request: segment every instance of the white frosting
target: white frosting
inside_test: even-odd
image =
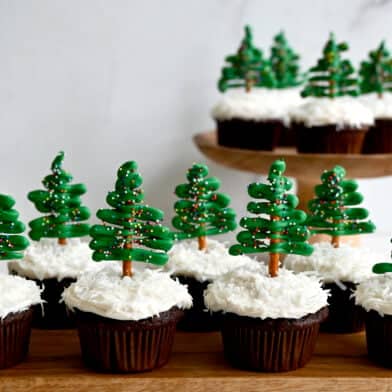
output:
[[[358,98],[344,96],[332,99],[328,98],[309,98],[302,104],[292,110],[290,114],[291,120],[295,122],[304,123],[306,127],[329,125],[336,125],[338,131],[347,126],[360,129],[364,126],[374,125],[374,117],[372,112],[360,102]]]
[[[280,89],[255,88],[248,93],[242,89],[229,90],[213,108],[212,113],[213,118],[217,120],[229,120],[234,118],[238,118],[248,120],[280,120],[289,126],[290,118],[289,113],[293,108],[298,106],[303,101],[300,95],[300,90],[296,88]]]
[[[155,316],[176,306],[182,309],[186,309],[192,307],[192,299],[185,286],[174,280],[166,273],[159,270],[146,269],[142,270],[135,270],[132,277],[122,277],[120,264],[109,263],[97,272],[89,272],[83,275],[63,292],[63,298],[67,306],[72,309],[76,308],[82,311],[89,312],[108,318],[120,320],[139,320]]]
[[[25,254],[23,259],[9,262],[9,269],[19,274],[33,279],[37,279],[41,280],[51,278],[56,278],[60,281],[64,278],[76,278],[87,270],[97,268],[97,264],[91,258],[92,253],[87,242],[83,242],[78,238],[67,240],[67,245],[59,245],[56,239],[43,239],[37,242],[32,241],[30,246],[26,249]]]
[[[41,291],[35,282],[21,277],[8,275],[4,274],[0,274],[0,289],[1,293],[0,298],[0,319],[5,318],[8,314],[25,311],[33,305],[41,303]]]
[[[208,247],[206,251],[200,251],[198,248],[198,242],[193,240],[191,241],[181,241],[175,244],[169,253],[169,260],[164,269],[172,274],[181,275],[194,278],[200,282],[211,281],[228,272],[245,265],[256,263],[256,261],[246,256],[233,256],[228,253],[228,249],[224,243],[208,238]]]
[[[366,280],[359,284],[354,294],[356,304],[361,306],[368,311],[373,310],[377,311],[381,315],[392,315],[392,273],[385,273],[387,274],[376,275],[367,280]]]
[[[368,278],[373,275],[372,268],[379,256],[369,249],[360,247],[354,247],[343,243],[337,248],[333,247],[329,242],[321,242],[314,244],[314,252],[309,256],[289,255],[285,258],[284,263],[285,267],[296,272],[312,271],[326,283],[338,282],[349,282],[358,283]]]
[[[315,313],[327,305],[328,291],[322,289],[318,279],[304,274],[296,274],[283,268],[279,270],[279,275],[274,278],[267,276],[267,267],[261,264],[254,264],[250,266],[244,267],[227,274],[210,284],[204,294],[206,307],[213,312],[220,311],[234,313],[238,315],[264,319],[269,318],[291,318],[298,319],[310,314]]]
[[[384,95],[380,99],[376,93],[366,94],[360,97],[361,102],[369,109],[370,109],[376,119],[379,118],[392,119],[392,93],[387,92],[382,94]]]

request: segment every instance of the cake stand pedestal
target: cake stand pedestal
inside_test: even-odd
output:
[[[200,133],[194,136],[194,142],[200,151],[207,157],[213,161],[230,168],[254,173],[263,174],[267,173],[272,162],[277,159],[281,158],[286,161],[287,167],[285,174],[295,178],[297,182],[297,192],[300,202],[300,208],[306,210],[307,208],[307,201],[313,197],[315,185],[320,182],[320,176],[325,169],[330,169],[337,165],[341,165],[346,169],[348,178],[374,178],[392,175],[392,154],[308,154],[298,153],[295,148],[279,148],[273,151],[258,151],[224,147],[218,144],[215,130],[210,132]]]

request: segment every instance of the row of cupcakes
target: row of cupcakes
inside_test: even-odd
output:
[[[217,123],[218,143],[223,146],[259,150],[272,150],[278,145],[296,145],[299,152],[308,153],[392,153],[392,133],[391,129],[392,109],[392,58],[383,41],[376,50],[369,52],[369,58],[362,62],[357,77],[350,61],[342,57],[342,52],[348,50],[348,43],[338,43],[332,33],[323,50],[322,57],[306,73],[302,73],[299,66],[299,57],[289,45],[283,33],[279,33],[275,38],[269,59],[265,59],[261,50],[254,45],[250,27],[246,25],[244,38],[236,54],[227,57],[218,85],[220,91],[224,93],[221,100],[213,107],[212,114]]]
[[[205,304],[216,317],[217,327],[222,330],[226,358],[235,366],[267,371],[285,371],[305,365],[313,351],[320,324],[327,317],[328,292],[320,281],[321,275],[310,276],[308,271],[296,273],[284,268],[278,271],[282,254],[298,254],[308,258],[314,249],[307,241],[310,231],[325,232],[334,237],[331,253],[340,248],[340,236],[374,231],[374,225],[367,219],[367,210],[352,207],[362,201],[355,182],[346,180],[344,170],[339,167],[322,175],[323,184],[316,188],[316,199],[310,202],[310,217],[297,208],[298,198],[289,192],[293,182],[284,176],[285,166],[284,161],[276,161],[271,167],[266,184],[256,183],[249,186],[249,196],[259,200],[248,203],[248,211],[256,217],[243,217],[240,222],[244,230],[237,235],[238,243],[227,250],[206,237],[236,229],[235,213],[229,206],[230,198],[219,192],[220,180],[209,176],[206,165],[194,165],[187,173],[187,183],[177,186],[176,193],[179,198],[175,205],[174,233],[162,224],[163,212],[144,203],[141,177],[134,162],[127,162],[119,168],[114,190],[106,198],[109,208],[99,210],[96,215],[104,223],[90,227],[92,259],[96,261],[108,261],[103,267],[85,271],[65,290],[61,297],[76,319],[84,362],[88,366],[101,371],[131,372],[149,370],[163,365],[168,361],[177,323],[193,303],[185,285],[170,276],[183,276],[204,282],[211,282],[201,298],[194,295],[193,301]],[[46,236],[55,237],[59,248],[69,246],[71,242],[68,238],[86,234],[84,222],[88,215],[81,205],[80,196],[86,190],[79,184],[70,184],[71,176],[62,169],[63,153],[52,163],[52,173],[43,180],[46,190],[33,192],[29,197],[41,212],[49,214],[30,223],[32,239],[37,240]],[[18,352],[20,356],[7,355],[8,360],[15,364],[27,353],[19,344],[28,341],[30,319],[24,328],[15,328],[20,322],[18,315],[31,311],[31,306],[42,302],[38,285],[21,277],[7,276],[8,288],[0,326],[0,334],[7,335],[0,348],[4,352]],[[14,263],[23,265],[22,252],[28,242],[21,234],[24,225],[17,223],[17,214],[7,196],[2,200],[2,259],[15,259],[10,269],[19,273]],[[269,268],[243,255],[264,252],[270,253]],[[167,272],[152,268],[141,269],[133,267],[134,260],[165,267]],[[14,279],[35,288],[35,296],[11,284]],[[172,248],[173,239],[198,238],[197,243],[180,243]],[[7,313],[8,300],[20,303],[20,309],[13,308]],[[278,344],[282,338],[292,342],[288,351]],[[22,338],[6,334],[8,330],[25,332]],[[209,315],[196,308],[191,320],[197,319],[199,314]],[[178,255],[183,253],[182,266],[178,267]],[[237,340],[243,331],[249,340]],[[201,263],[203,271],[193,266]],[[122,266],[110,260],[121,261]],[[210,322],[205,318],[201,324]],[[177,252],[177,261],[172,261]],[[54,301],[50,296],[45,301]]]

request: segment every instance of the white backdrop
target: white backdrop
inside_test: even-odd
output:
[[[254,28],[256,43],[268,50],[273,35],[283,27],[294,48],[302,54],[304,66],[312,65],[319,55],[330,31],[335,31],[339,40],[348,40],[351,46],[350,56],[356,65],[384,37],[392,47],[390,21],[392,14],[392,3],[387,1],[363,0],[329,0],[262,1],[216,0],[142,0],[0,0],[0,119],[1,143],[0,166],[1,192],[14,195],[23,219],[28,220],[37,214],[34,208],[26,199],[26,192],[40,187],[40,181],[49,171],[50,162],[61,148],[66,152],[65,168],[72,172],[76,181],[84,181],[90,190],[83,200],[93,211],[103,206],[106,193],[112,189],[117,167],[125,160],[137,160],[144,178],[147,201],[165,210],[168,216],[172,216],[173,186],[183,179],[185,171],[193,161],[206,161],[191,143],[193,133],[214,128],[209,112],[218,95],[216,83],[224,56],[236,50],[242,36],[243,25],[249,22]],[[361,181],[361,186],[373,219],[381,231],[391,234],[391,220],[389,205],[392,183],[390,179]],[[242,214],[247,200],[246,185],[256,176],[227,169],[209,162],[212,173],[223,180],[223,190],[232,194],[234,207]]]

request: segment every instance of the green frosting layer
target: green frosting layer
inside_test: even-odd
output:
[[[221,92],[223,92],[230,88],[245,87],[247,91],[250,91],[252,87],[274,87],[276,84],[276,80],[269,61],[264,59],[262,51],[254,46],[252,32],[250,26],[245,26],[245,35],[236,54],[228,56],[224,59],[228,64],[222,68],[221,77],[218,83],[218,87]]]
[[[245,217],[241,219],[240,226],[245,229],[237,235],[238,244],[234,245],[230,248],[230,254],[235,255],[246,253],[268,252],[271,253],[291,253],[303,255],[308,255],[312,253],[313,249],[311,245],[306,242],[309,236],[309,231],[305,225],[306,217],[306,213],[301,210],[296,210],[298,203],[298,199],[294,194],[288,193],[292,187],[292,181],[283,175],[286,167],[284,160],[277,160],[271,166],[267,180],[268,184],[258,183],[251,183],[248,188],[248,193],[252,198],[259,199],[263,199],[263,201],[253,201],[247,204],[247,209],[250,213],[263,216],[251,217]]]
[[[300,58],[298,54],[294,52],[288,43],[286,38],[284,32],[280,32],[274,37],[274,41],[271,50],[270,63],[276,79],[276,88],[285,88],[298,86],[302,84],[304,80],[304,75],[300,74],[299,60]]]
[[[15,201],[11,196],[0,194],[0,260],[6,260],[19,259],[23,258],[23,251],[29,246],[29,242],[25,236],[21,235],[16,235],[24,232],[25,226],[22,222],[18,220],[19,214],[13,207],[15,205]]]
[[[42,182],[46,190],[37,190],[33,191],[28,194],[28,199],[33,202],[37,210],[45,215],[29,222],[30,230],[29,234],[32,239],[37,241],[44,237],[53,238],[62,238],[81,237],[89,234],[89,225],[85,223],[78,223],[87,220],[90,216],[90,212],[88,208],[81,205],[80,196],[87,192],[84,184],[70,184],[73,177],[62,168],[62,164],[64,157],[64,153],[60,152],[53,161],[51,167],[52,174],[45,177]]]
[[[358,185],[355,180],[345,179],[346,172],[344,168],[340,166],[335,166],[332,170],[324,172],[321,177],[322,183],[315,187],[315,191],[316,197],[310,201],[308,205],[310,212],[307,222],[313,233],[319,233],[328,234],[334,237],[348,235],[370,233],[375,231],[375,225],[370,221],[365,220],[369,214],[367,210],[363,208],[353,208],[352,206],[359,205],[363,200],[363,196],[357,191]]]
[[[304,97],[312,96],[317,97],[327,97],[331,98],[348,95],[355,96],[359,95],[358,86],[358,82],[354,76],[354,68],[349,60],[342,60],[341,53],[349,49],[347,42],[337,43],[332,33],[323,50],[323,57],[319,59],[316,65],[309,70],[309,76],[307,84],[301,94]]]
[[[137,162],[131,161],[125,163],[119,168],[114,191],[108,193],[106,200],[111,209],[99,209],[96,216],[106,223],[92,226],[90,233],[91,237],[90,248],[94,250],[92,258],[96,261],[108,260],[131,261],[141,261],[159,265],[165,264],[168,259],[167,251],[171,249],[173,242],[170,230],[161,224],[164,214],[161,210],[145,205],[143,191],[140,187],[143,180],[137,170]]]
[[[360,83],[361,93],[370,93],[374,92],[379,94],[380,96],[385,92],[392,92],[392,58],[388,49],[387,49],[384,41],[382,41],[377,49],[369,53],[369,60],[361,62],[361,66],[359,72],[361,79]]]
[[[183,239],[208,236],[225,233],[236,229],[236,215],[233,209],[227,207],[230,203],[230,197],[222,193],[217,192],[220,186],[220,181],[214,177],[208,177],[209,171],[208,166],[201,164],[194,164],[187,172],[188,184],[181,184],[176,187],[175,193],[180,199],[175,203],[174,208],[176,214],[172,221],[173,226],[180,232],[173,233],[175,239]]]

